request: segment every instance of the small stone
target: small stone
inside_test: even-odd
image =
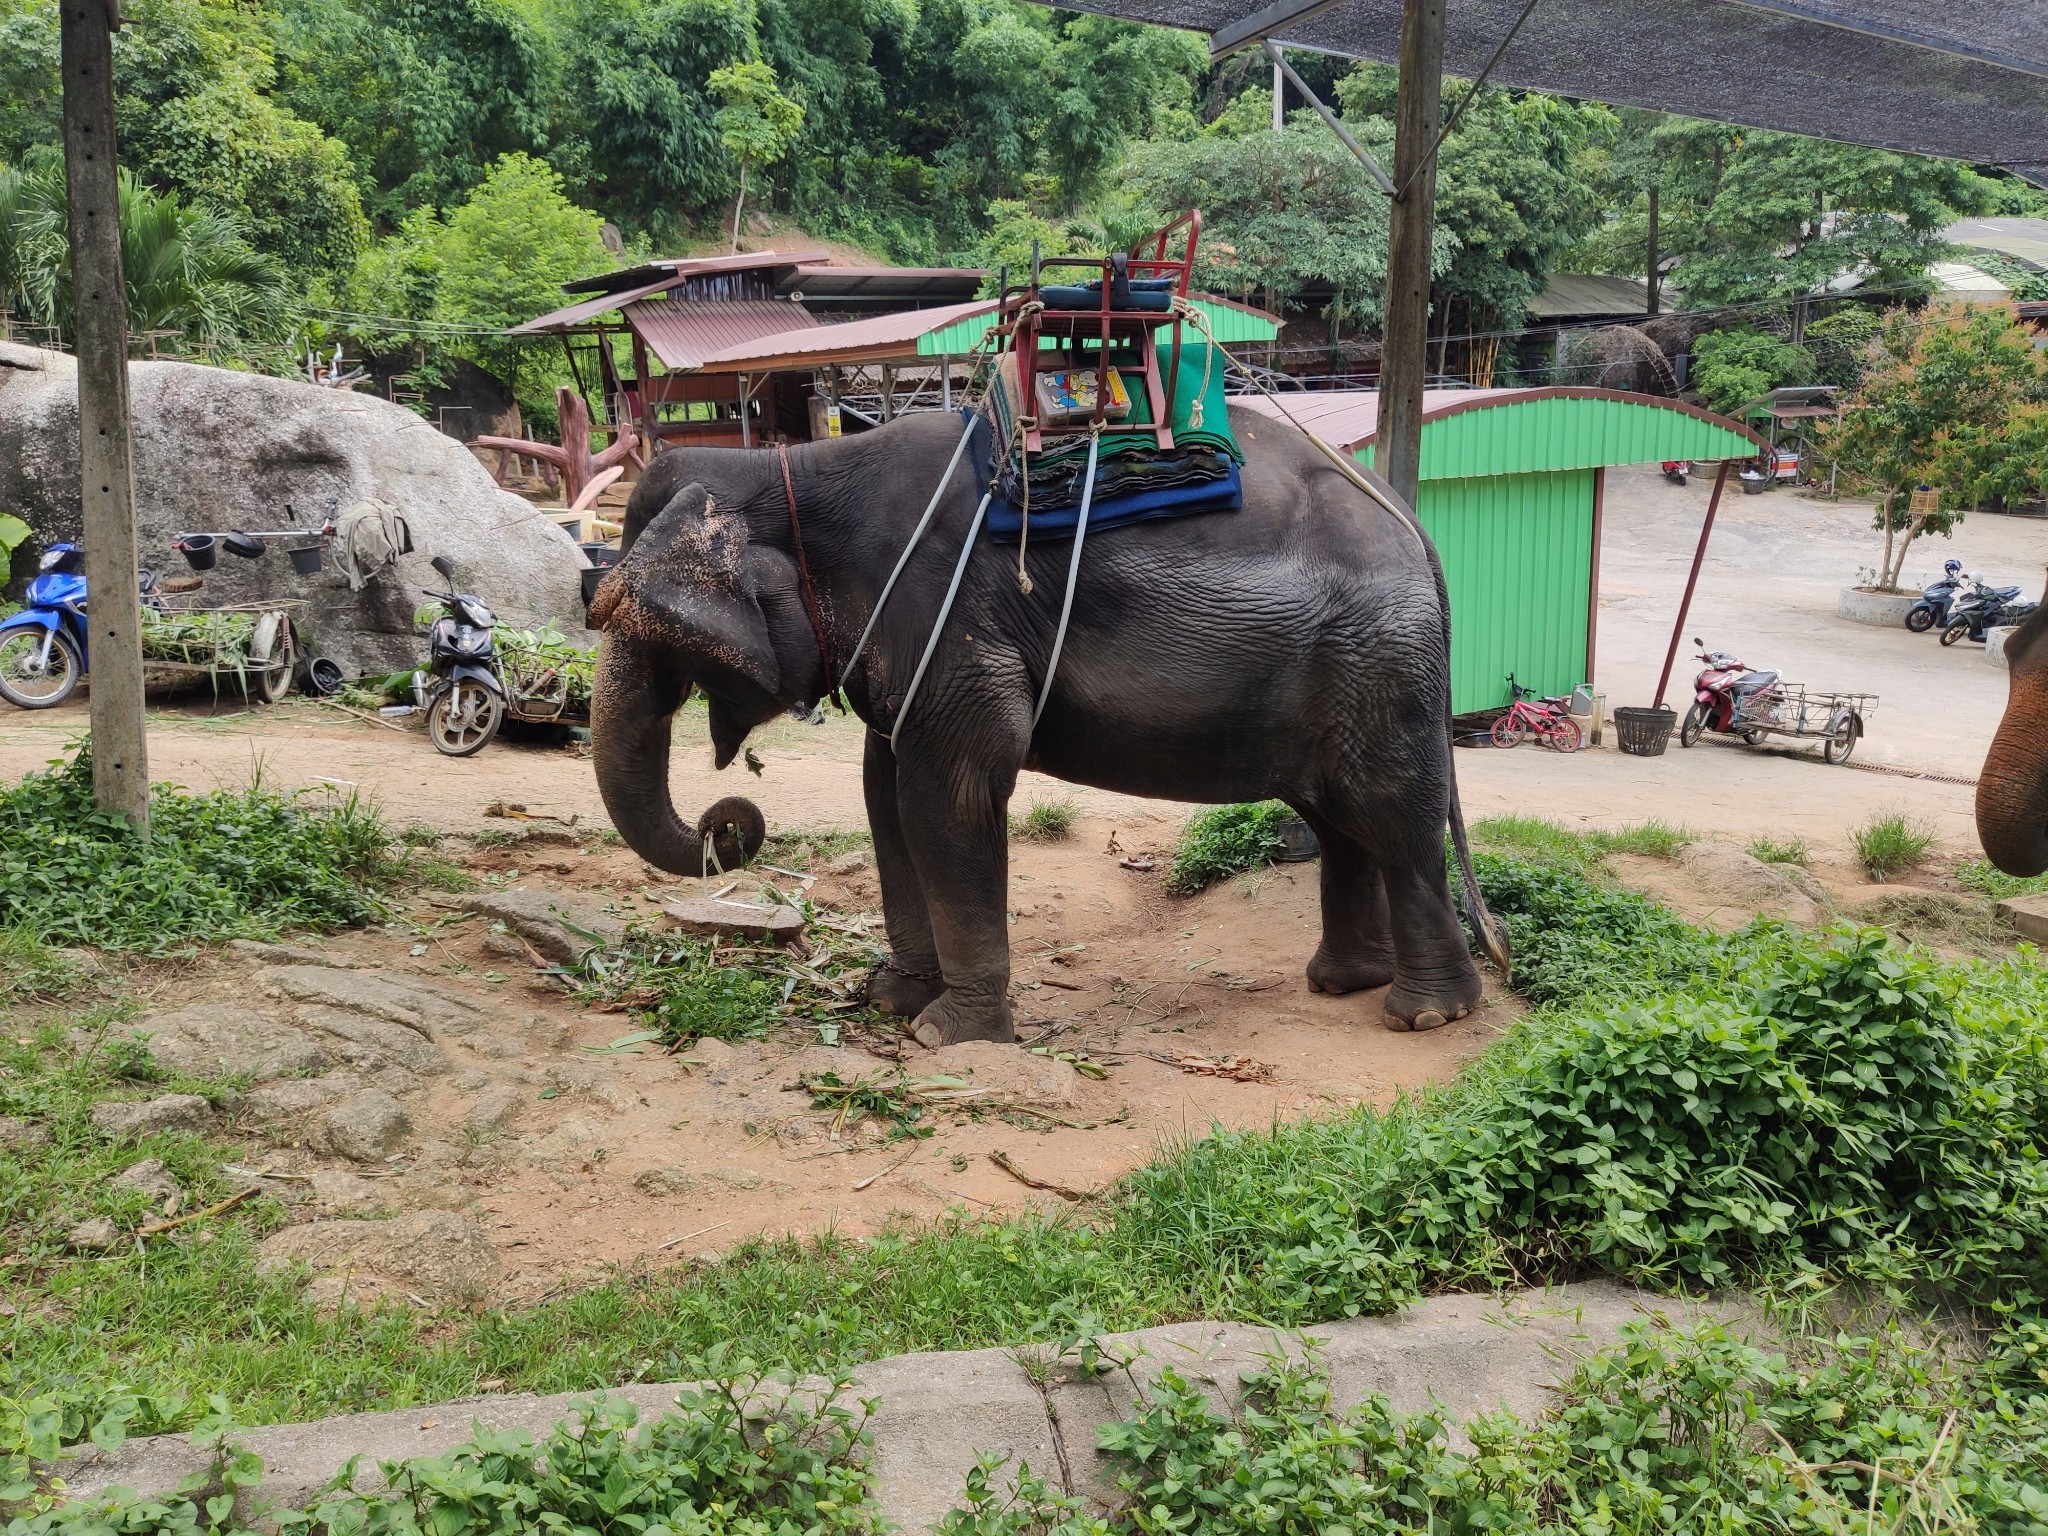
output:
[[[589,905],[568,902],[547,893],[515,890],[466,894],[461,900],[465,909],[504,925],[513,939],[514,948],[506,952],[524,955],[524,945],[529,945],[545,959],[561,965],[576,965],[588,954],[623,939],[627,925],[620,919]]]
[[[522,1095],[510,1086],[498,1086],[486,1090],[465,1114],[463,1124],[465,1131],[478,1136],[502,1129],[516,1114],[522,1102]]]
[[[431,1305],[483,1302],[500,1276],[500,1262],[486,1235],[474,1222],[444,1211],[422,1211],[385,1221],[345,1220],[319,1222],[286,1228],[259,1244],[258,1274],[270,1274],[303,1262],[318,1276],[349,1279],[352,1296],[358,1280],[384,1283],[402,1293],[416,1294]]]
[[[459,1166],[462,1160],[462,1150],[453,1144],[443,1140],[429,1140],[421,1143],[416,1149],[415,1160],[419,1167],[441,1169]]]
[[[454,1080],[454,1087],[465,1093],[479,1093],[489,1087],[491,1080],[486,1073],[476,1070],[461,1072]]]
[[[21,1150],[49,1145],[51,1141],[50,1132],[43,1126],[11,1116],[0,1116],[0,1149]]]
[[[185,1076],[208,1078],[228,1074],[245,1076],[257,1082],[321,1071],[330,1064],[320,1045],[286,1023],[237,1005],[198,1004],[185,1008],[148,1016],[135,1027],[138,1033],[148,1036],[148,1052],[161,1066]]]
[[[296,1002],[320,1005],[398,1023],[431,1039],[467,1034],[487,1022],[489,1015],[477,1002],[418,977],[373,970],[348,971],[317,965],[270,966],[255,973],[257,982]]]
[[[703,1037],[695,1040],[681,1059],[691,1070],[705,1074],[716,1084],[720,1080],[713,1075],[733,1068],[740,1061],[740,1053],[730,1043],[709,1037]]]
[[[112,1102],[96,1104],[89,1117],[95,1128],[108,1135],[140,1137],[167,1132],[205,1133],[214,1129],[216,1121],[213,1109],[205,1098],[194,1095],[167,1095],[146,1101]]]
[[[373,1087],[355,1092],[331,1107],[311,1138],[315,1150],[361,1163],[378,1163],[398,1150],[412,1130],[410,1117],[394,1097]]]
[[[934,1050],[918,1058],[918,1071],[963,1078],[972,1089],[984,1091],[988,1102],[1016,1104],[1034,1108],[1071,1109],[1080,1103],[1081,1077],[1070,1064],[1051,1057],[1037,1055],[1018,1046],[985,1041],[970,1041]],[[975,1100],[962,1098],[961,1107],[971,1106]]]
[[[316,1204],[331,1215],[360,1215],[380,1209],[385,1202],[377,1183],[343,1170],[318,1170],[311,1177],[311,1190]]]
[[[856,849],[833,858],[826,866],[828,873],[841,876],[853,874],[864,869],[869,861],[867,853],[863,850]]]
[[[805,923],[798,909],[785,905],[766,906],[701,897],[673,897],[662,900],[663,927],[699,936],[755,939],[785,945],[801,944]]]
[[[696,1268],[709,1269],[719,1267],[724,1261],[724,1255],[716,1250],[704,1250],[693,1254],[691,1262]]]
[[[401,1091],[418,1085],[414,1078],[449,1072],[451,1064],[439,1046],[412,1029],[384,1019],[322,1005],[310,1005],[297,1010],[300,1021],[326,1038],[333,1053],[372,1081],[392,1079],[385,1085]],[[404,1074],[401,1078],[391,1071],[394,1067]]]
[[[527,955],[527,944],[512,932],[491,930],[485,933],[482,946],[490,953],[511,959],[525,959]]]
[[[742,1166],[730,1165],[705,1170],[704,1177],[734,1190],[745,1191],[759,1189],[766,1181],[759,1172]]]
[[[682,1168],[658,1167],[642,1171],[633,1180],[633,1187],[642,1193],[659,1198],[671,1197],[689,1193],[697,1187],[697,1179]]]
[[[120,1243],[120,1233],[114,1222],[106,1218],[92,1218],[78,1224],[67,1234],[66,1243],[72,1251],[103,1253],[113,1250]]]
[[[183,1192],[161,1159],[151,1158],[134,1164],[109,1181],[109,1189],[141,1193],[166,1216],[174,1215],[183,1198]]]

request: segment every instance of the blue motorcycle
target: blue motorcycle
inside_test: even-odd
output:
[[[23,709],[43,709],[59,705],[74,692],[85,671],[87,654],[86,581],[83,574],[84,552],[78,545],[65,543],[51,546],[42,557],[39,574],[27,584],[25,607],[0,622],[0,697]]]

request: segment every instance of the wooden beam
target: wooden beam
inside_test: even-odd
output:
[[[116,0],[61,0],[62,111],[79,403],[81,518],[89,592],[90,720],[95,802],[101,810],[123,816],[139,834],[149,830],[149,790],[137,573],[137,543],[127,356],[128,330],[120,236],[111,34],[120,21]]]
[[[1398,190],[1390,211],[1390,247],[1384,317],[1376,464],[1399,496],[1412,506],[1417,495],[1427,359],[1436,144],[1440,119],[1445,0],[1404,0],[1393,181]]]
[[[1653,707],[1662,707],[1698,580],[1721,500],[1734,460],[1723,459],[1718,470],[1687,581],[1674,623],[1671,638],[1653,702]]]

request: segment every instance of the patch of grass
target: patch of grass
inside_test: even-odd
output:
[[[1810,852],[1805,840],[1796,836],[1779,839],[1766,835],[1753,838],[1746,847],[1752,857],[1766,864],[1789,864],[1803,866],[1809,864]]]
[[[1585,870],[1599,857],[1589,837],[1545,818],[1517,815],[1484,818],[1470,826],[1470,838],[1474,847],[1519,857],[1536,863],[1578,871]]]
[[[85,981],[73,963],[35,935],[19,928],[0,927],[0,1006],[56,1001],[81,990]]]
[[[1945,892],[1901,889],[1881,893],[1858,905],[1857,920],[1878,925],[1900,940],[1931,948],[1961,951],[1990,958],[2012,950],[2019,936],[1998,921],[1989,901]]]
[[[823,828],[772,832],[755,861],[803,871],[832,861],[850,852],[868,850],[871,846],[871,836],[865,829]]]
[[[1996,901],[2020,895],[2036,894],[2048,890],[2048,875],[2022,878],[2008,875],[1987,860],[1980,859],[1965,863],[1956,870],[1956,881],[1967,889]]]
[[[1218,880],[1275,862],[1285,846],[1277,828],[1294,817],[1294,812],[1280,800],[1211,808],[1192,816],[1177,841],[1164,886],[1173,895],[1193,895]]]
[[[1587,834],[1589,842],[1600,853],[1623,853],[1674,861],[1698,837],[1688,829],[1652,819],[1637,826],[1614,829],[1597,829]]]
[[[1899,811],[1874,816],[1853,831],[1853,839],[1859,861],[1873,880],[1881,882],[1918,864],[1935,844],[1937,835],[1929,824]]]
[[[1055,801],[1034,801],[1021,818],[1013,815],[1010,819],[1010,833],[1013,839],[1036,842],[1058,842],[1071,837],[1079,812],[1076,800],[1069,796]]]
[[[470,834],[471,849],[480,852],[500,851],[518,846],[525,840],[523,831],[507,828],[485,828]]]
[[[82,747],[72,758],[0,790],[0,928],[18,929],[43,941],[158,954],[193,940],[272,936],[286,928],[324,929],[369,921],[382,911],[376,893],[398,875],[385,831],[373,806],[353,795],[331,801],[261,787],[193,794],[168,785],[151,786],[151,835],[142,839],[94,807],[89,752]]]
[[[434,857],[416,857],[407,864],[407,874],[412,882],[422,888],[447,892],[464,892],[476,890],[480,884],[473,874],[455,861]]]

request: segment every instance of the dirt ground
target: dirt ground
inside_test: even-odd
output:
[[[766,1232],[871,1232],[894,1217],[1055,1205],[1099,1187],[1179,1137],[1331,1112],[1453,1076],[1516,1011],[1496,995],[1472,1018],[1423,1037],[1383,1031],[1377,994],[1334,999],[1309,992],[1303,974],[1318,928],[1314,865],[1282,866],[1181,901],[1123,858],[1168,850],[1190,809],[1024,776],[1013,809],[1071,796],[1079,819],[1069,841],[1013,846],[1011,893],[1017,1007],[1027,1042],[1085,1056],[1101,1077],[1011,1047],[908,1055],[908,1074],[950,1073],[986,1087],[996,1108],[929,1115],[930,1139],[887,1139],[877,1121],[840,1127],[793,1085],[800,1074],[891,1077],[898,1068],[851,1042],[834,1050],[807,1027],[678,1059],[646,1045],[606,1048],[637,1028],[631,1016],[582,1008],[452,896],[422,897],[382,928],[336,936],[297,955],[229,953],[143,975],[144,1017],[205,1004],[283,1018],[367,1039],[378,1014],[320,1002],[325,975],[411,988],[461,1026],[427,1031],[433,1049],[406,1069],[359,1052],[334,1075],[396,1085],[411,1125],[398,1149],[376,1163],[318,1154],[307,1113],[245,1116],[249,1164],[310,1216],[360,1209],[461,1209],[480,1222],[503,1263],[503,1298],[551,1295],[610,1265],[663,1265]],[[1708,745],[1642,760],[1605,745],[1567,758],[1536,749],[1459,751],[1456,761],[1469,819],[1514,812],[1607,828],[1661,818],[1740,846],[1759,833],[1807,838],[1823,882],[1851,901],[1862,881],[1848,859],[1851,829],[1875,813],[1899,808],[1933,825],[1945,860],[1976,856],[1969,782],[2002,707],[2004,677],[1968,650],[1846,624],[1831,615],[1842,563],[1862,547],[1869,509],[1780,496],[1730,499],[1695,610],[1702,633],[1788,675],[1885,694],[1859,769],[1824,766],[1814,754]],[[190,704],[153,715],[151,774],[198,788],[263,778],[281,786],[352,785],[376,796],[394,828],[431,827],[489,891],[534,891],[594,910],[643,915],[684,887],[611,841],[585,748],[505,741],[466,761],[436,757],[422,735],[298,698],[266,711]],[[1599,655],[1611,703],[1647,702],[1704,497],[1640,470],[1610,476]],[[764,773],[711,772],[701,712],[683,716],[671,782],[686,815],[731,792],[755,797],[779,834],[863,830],[857,721],[778,722],[755,737]],[[83,704],[0,720],[0,776],[11,778],[57,756],[86,722]],[[872,868],[838,869],[821,856],[804,873],[810,898],[844,920],[880,928]],[[2039,568],[2048,528],[1991,519],[1977,540],[1988,575]],[[1624,860],[1624,874],[1696,918],[1726,920],[1726,904],[1667,865]],[[1238,1058],[1250,1082],[1204,1074],[1203,1065]],[[511,802],[544,819],[522,824],[485,813]],[[472,846],[478,832],[519,835],[509,846]]]

